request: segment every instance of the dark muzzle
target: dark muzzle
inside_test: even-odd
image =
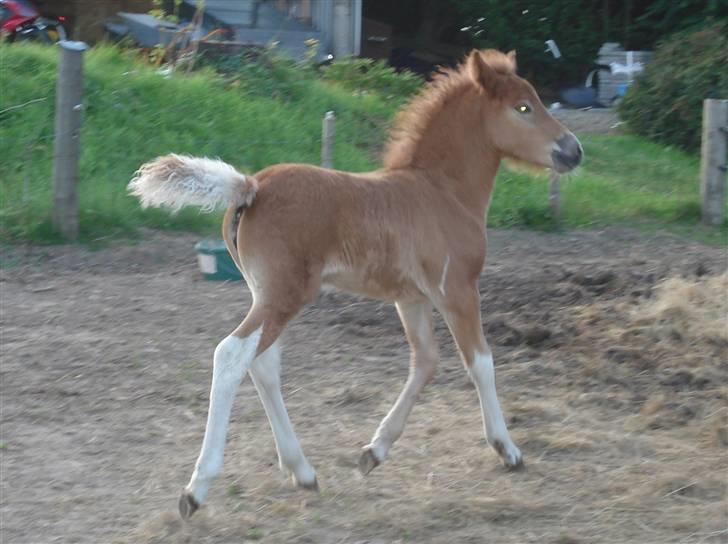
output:
[[[551,155],[555,170],[559,173],[564,173],[572,170],[581,163],[583,155],[583,150],[581,145],[577,138],[572,133],[567,133],[556,141],[558,149],[553,150]]]

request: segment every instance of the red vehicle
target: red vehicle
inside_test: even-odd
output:
[[[63,26],[64,17],[42,17],[38,9],[30,2],[26,0],[0,0],[0,36],[8,41],[23,40],[34,40],[48,43],[52,43],[66,39],[66,32]]]

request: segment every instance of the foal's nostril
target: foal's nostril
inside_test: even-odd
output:
[[[556,140],[557,148],[552,153],[552,160],[557,171],[562,172],[568,171],[573,169],[580,163],[583,156],[583,150],[581,145],[577,138],[572,133],[568,133]]]

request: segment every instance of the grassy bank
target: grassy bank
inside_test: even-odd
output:
[[[138,165],[150,158],[171,151],[219,157],[249,172],[279,162],[320,162],[320,126],[324,111],[335,110],[338,117],[335,156],[337,168],[359,172],[375,168],[391,117],[406,99],[406,86],[370,82],[375,90],[363,91],[349,80],[358,72],[339,67],[326,77],[285,62],[266,68],[259,66],[232,67],[222,77],[207,68],[188,76],[165,76],[134,59],[131,53],[101,46],[87,53],[79,192],[82,235],[84,242],[133,236],[139,227],[183,229],[207,234],[217,232],[220,216],[186,210],[175,216],[156,210],[142,211],[135,200],[127,196],[124,188]],[[694,226],[699,218],[698,158],[630,136],[584,137],[587,160],[582,168],[563,182],[563,224],[570,227],[616,224],[669,228],[718,243],[727,231],[704,231]],[[50,225],[53,114],[56,50],[26,45],[0,48],[0,173],[0,239],[12,242],[50,242],[56,240]],[[502,169],[488,222],[493,226],[554,227],[547,207],[547,178]],[[14,108],[36,98],[41,101]]]
[[[134,234],[136,227],[173,228],[205,232],[217,228],[220,218],[187,210],[173,217],[157,210],[142,211],[124,188],[139,164],[157,155],[173,152],[219,157],[249,172],[280,162],[320,162],[321,119],[326,111],[335,110],[338,118],[335,155],[338,166],[356,172],[376,167],[374,148],[380,147],[385,126],[403,99],[357,93],[312,77],[294,79],[295,69],[289,66],[269,88],[250,91],[207,70],[188,76],[165,77],[152,68],[134,60],[132,55],[107,46],[90,50],[85,63],[84,114],[79,186],[82,238],[88,240]],[[0,235],[4,240],[42,242],[54,239],[49,223],[53,142],[53,115],[56,50],[37,46],[0,47],[0,112],[37,98],[43,101],[0,113],[0,169],[3,173],[0,191]]]

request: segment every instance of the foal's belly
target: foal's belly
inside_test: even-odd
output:
[[[411,278],[397,269],[379,270],[375,268],[352,269],[342,266],[328,265],[324,269],[322,275],[322,286],[324,290],[333,288],[372,298],[389,301],[418,299],[423,296],[422,291]]]

